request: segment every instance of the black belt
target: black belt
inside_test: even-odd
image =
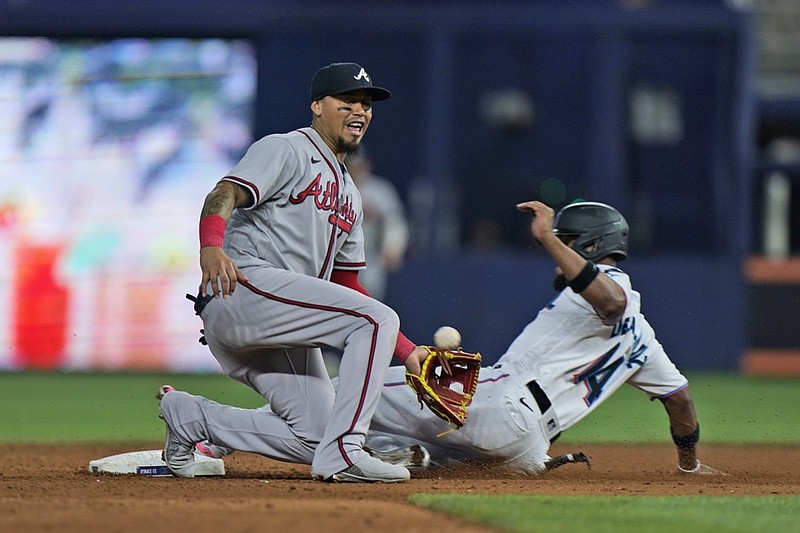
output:
[[[527,383],[527,387],[533,395],[534,399],[539,407],[541,412],[543,413],[552,407],[552,403],[545,393],[536,380],[533,380]]]
[[[552,403],[544,391],[535,379],[526,384],[541,412],[543,415],[552,407]],[[549,428],[552,424],[552,430],[557,426],[557,422],[555,420],[555,415],[546,423]],[[554,443],[560,435],[560,431],[550,438],[550,444]]]

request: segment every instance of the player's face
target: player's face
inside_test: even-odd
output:
[[[328,96],[312,104],[312,109],[317,117],[316,128],[336,154],[346,154],[356,150],[359,146],[367,130],[372,118],[372,98],[368,91],[361,90],[351,93],[346,93],[333,96]]]

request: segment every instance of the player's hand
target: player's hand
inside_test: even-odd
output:
[[[207,246],[200,249],[200,265],[202,272],[202,277],[199,289],[201,296],[207,295],[207,288],[210,283],[211,290],[215,298],[221,297],[226,298],[234,292],[237,282],[247,282],[248,278],[242,273],[222,248],[214,246]]]
[[[408,373],[416,375],[420,375],[422,362],[425,360],[429,353],[424,347],[417,346],[403,363]]]
[[[531,232],[533,236],[538,242],[542,243],[543,239],[555,237],[552,232],[553,228],[554,210],[545,204],[539,201],[527,201],[516,205],[517,209],[521,211],[528,211],[532,213],[531,228]]]

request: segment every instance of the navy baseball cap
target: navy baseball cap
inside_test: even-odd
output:
[[[389,99],[391,95],[389,90],[379,87],[373,86],[371,78],[363,67],[355,63],[334,63],[318,70],[314,76],[311,84],[310,97],[311,102],[321,99],[326,96],[347,93],[366,88],[371,94],[373,102]]]

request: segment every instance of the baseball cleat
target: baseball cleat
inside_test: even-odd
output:
[[[545,466],[547,470],[552,470],[568,463],[577,463],[581,462],[586,463],[587,467],[591,470],[591,463],[588,456],[587,456],[582,452],[573,452],[554,457],[545,462]]]
[[[190,478],[195,477],[195,462],[193,446],[184,444],[171,429],[167,423],[165,446],[163,451],[162,458],[171,472],[177,477]]]
[[[172,474],[178,477],[189,478],[195,477],[195,459],[194,455],[195,443],[188,444],[183,442],[171,428],[169,420],[164,415],[164,403],[170,400],[167,393],[176,391],[174,388],[168,385],[162,385],[159,389],[157,397],[160,401],[159,416],[165,423],[166,428],[165,445],[162,454],[162,459],[166,464]]]
[[[156,399],[161,400],[168,392],[172,392],[176,390],[175,388],[170,385],[166,384],[160,386],[158,392],[156,396]]]
[[[216,445],[207,440],[196,443],[195,448],[196,452],[210,458],[220,459],[233,453],[235,450],[231,448]]]
[[[400,466],[411,469],[420,468],[426,468],[430,465],[431,459],[430,454],[427,449],[420,445],[416,444],[382,451],[369,448],[365,446],[364,448],[370,455],[390,464]]]
[[[228,455],[232,454],[235,450],[226,447],[214,445],[214,444],[207,440],[199,442],[195,445],[195,451],[204,456],[216,459],[220,459]],[[176,391],[176,389],[170,385],[166,384],[160,386],[156,398],[161,401],[167,393]],[[163,416],[159,416],[163,419]]]
[[[410,479],[410,472],[404,467],[386,463],[377,458],[367,454],[363,459],[344,470],[335,474],[324,481],[368,483],[376,482],[383,483],[390,483],[406,481]]]

